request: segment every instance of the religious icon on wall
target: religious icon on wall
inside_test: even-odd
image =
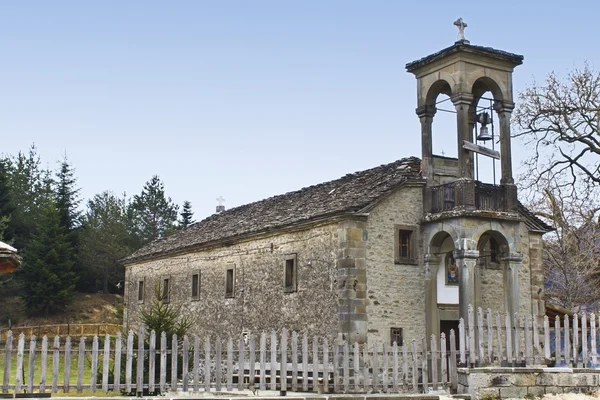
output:
[[[459,270],[452,252],[449,252],[446,257],[445,261],[446,281],[446,285],[459,285]]]

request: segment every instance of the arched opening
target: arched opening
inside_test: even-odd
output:
[[[479,238],[477,248],[479,251],[478,268],[476,270],[476,297],[481,305],[494,310],[503,311],[507,310],[507,303],[508,299],[507,292],[510,288],[507,282],[506,265],[504,260],[509,254],[509,246],[507,241],[503,234],[497,231],[490,230],[483,233]]]

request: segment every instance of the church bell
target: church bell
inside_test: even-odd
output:
[[[479,141],[487,141],[492,139],[492,137],[489,132],[488,126],[486,125],[490,124],[491,120],[490,116],[487,112],[483,112],[477,115],[477,120],[481,125],[481,129],[480,127],[479,132],[476,139]]]

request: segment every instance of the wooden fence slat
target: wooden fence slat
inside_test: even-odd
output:
[[[344,393],[349,393],[350,389],[349,380],[349,346],[347,342],[348,341],[344,341],[343,346],[343,379]]]
[[[467,362],[466,357],[466,336],[464,319],[460,317],[459,322],[459,344],[460,360],[460,364],[465,366]]]
[[[533,362],[532,352],[533,352],[531,340],[530,323],[529,315],[525,315],[524,320],[524,329],[525,351],[525,365],[528,365]]]
[[[78,362],[77,381],[77,385],[76,389],[79,394],[83,391],[83,380],[85,364],[85,343],[86,339],[83,335],[80,339],[78,351]]]
[[[144,363],[145,355],[144,357],[145,349],[144,351],[145,339],[145,332],[143,327],[140,327],[138,331],[138,347],[136,357],[137,357],[136,366],[136,391],[140,396],[143,392],[144,370]]]
[[[238,366],[239,364],[238,371],[238,390],[244,390],[245,368],[245,340],[242,334],[238,342]]]
[[[579,323],[578,314],[574,312],[573,317],[573,330],[572,345],[573,357],[573,361],[577,366],[579,359],[579,328],[578,321]]]
[[[109,390],[108,385],[109,381],[108,377],[109,373],[110,355],[110,344],[111,342],[110,335],[106,334],[104,340],[103,354],[102,383],[102,391],[106,393]]]
[[[151,329],[149,338],[148,359],[148,393],[155,393],[155,387],[156,381],[155,383],[156,373],[156,332]]]
[[[428,389],[429,372],[428,363],[428,350],[427,341],[426,337],[423,337],[422,342],[422,383],[423,393],[427,393]]]
[[[167,364],[167,339],[166,332],[161,332],[160,354],[160,358],[159,387],[160,393],[162,394],[166,392],[166,386]]]
[[[98,362],[99,358],[99,340],[97,335],[94,335],[92,341],[92,352],[91,375],[91,380],[90,391],[95,394],[97,383]]]
[[[597,364],[597,344],[596,333],[597,335],[596,325],[595,314],[591,312],[590,317],[590,325],[591,331],[590,335],[591,341],[591,350],[592,368],[596,368]]]
[[[10,384],[11,364],[12,353],[13,339],[13,334],[10,329],[7,334],[7,337],[5,345],[4,358],[4,365],[3,382],[2,393],[8,393],[8,389]]]
[[[560,318],[555,318],[555,361],[556,365],[559,365],[561,360],[561,331]]]
[[[359,392],[360,390],[360,358],[359,345],[356,341],[353,346],[353,370],[354,388],[355,392]]]
[[[587,322],[587,316],[584,312],[581,317],[581,329],[582,333],[581,337],[582,349],[582,354],[583,368],[588,368],[589,355],[588,350],[588,345]]]
[[[27,389],[28,393],[33,393],[34,381],[35,366],[36,352],[36,344],[37,340],[35,335],[32,335],[30,339],[29,348],[28,371]]]
[[[251,390],[255,389],[256,366],[255,339],[254,334],[250,334],[249,337],[249,386]]]
[[[23,380],[23,369],[24,355],[25,337],[22,332],[19,336],[17,351],[17,362],[16,371],[15,388],[15,392],[19,394],[22,390]]]
[[[448,380],[447,379],[448,370],[447,365],[448,365],[447,358],[447,349],[446,336],[443,331],[440,336],[440,347],[441,369],[441,380],[442,388],[446,388]]]
[[[328,339],[324,337],[323,346],[323,369],[324,367],[323,373],[324,389],[325,393],[329,393],[329,374],[330,370],[329,365],[329,352]]]
[[[493,356],[494,358],[493,349],[493,325],[492,312],[490,308],[488,308],[486,313],[487,335],[487,360],[490,364],[494,361]]]
[[[302,387],[304,392],[308,392],[309,388],[308,375],[308,359],[309,361],[308,352],[308,337],[306,332],[303,333],[302,342],[302,376],[303,380],[302,383]]]
[[[396,341],[394,341],[392,349],[393,365],[393,391],[397,393],[398,391],[398,381],[399,383],[398,376],[398,372],[399,374],[398,367],[399,366],[398,359],[398,345]]]
[[[287,343],[287,330],[284,328],[282,328],[281,337],[281,352],[280,375],[280,387],[282,391],[287,391],[287,352],[288,348]]]
[[[469,353],[469,363],[473,364],[477,363],[478,359],[476,341],[475,326],[476,328],[474,313],[473,305],[469,303],[468,308],[468,331],[469,339],[468,343]]]
[[[521,321],[516,313],[513,317],[513,339],[514,351],[514,355],[516,362],[521,362],[520,344],[521,342],[520,337],[520,333],[522,329]]]
[[[259,386],[260,390],[266,390],[266,333],[262,331],[260,339],[260,356],[259,354],[260,362],[260,369]]]
[[[437,343],[435,335],[431,335],[431,366],[432,384],[433,390],[438,390],[438,360]],[[481,329],[480,337],[483,338],[482,332],[484,331]],[[483,351],[481,351],[480,355],[483,355]]]
[[[538,322],[537,324],[538,317],[534,315],[532,319],[533,340],[534,362],[535,365],[539,365],[540,363],[541,348],[540,345],[539,331]]]
[[[222,378],[222,357],[221,344],[221,340],[219,336],[217,336],[215,344],[215,372],[216,380],[215,387],[217,392],[221,392]]]
[[[512,339],[513,335],[512,328],[511,318],[510,314],[506,313],[505,318],[506,345],[507,361],[509,363],[513,363],[513,350]]]
[[[502,332],[503,334],[501,319],[500,315],[497,311],[496,316],[496,330],[497,334],[498,356],[498,360],[501,362],[505,360],[507,360],[507,354],[504,354]]]
[[[564,335],[563,333],[564,340],[564,356],[567,366],[571,365],[571,354],[570,341],[571,339],[570,334],[569,317],[566,313],[564,316]]]
[[[57,393],[58,389],[58,382],[60,349],[60,336],[55,336],[53,344],[53,354],[52,361],[53,365],[52,370],[52,386],[51,393]]]
[[[205,392],[210,392],[211,382],[211,349],[210,336],[206,335],[204,343],[204,388]]]
[[[318,346],[319,342],[317,336],[314,335],[312,345],[313,349],[312,366],[312,392],[318,392],[319,376],[319,367]]]
[[[171,387],[171,391],[177,392],[178,388],[178,350],[179,344],[177,334],[173,334],[171,344],[171,381],[170,379]]]
[[[40,378],[39,393],[45,393],[46,389],[47,362],[48,360],[48,338],[45,334],[42,338],[41,360],[40,369]]]
[[[120,380],[121,376],[120,372],[121,370],[122,342],[122,336],[121,332],[117,332],[115,343],[114,371],[119,373],[114,373],[114,378],[113,391],[117,393],[120,392],[120,388],[121,384]]]
[[[368,354],[368,345],[364,343],[363,348],[363,387],[365,392],[369,391],[369,366],[368,359],[369,361]]]
[[[407,347],[409,347],[403,343],[402,350],[403,363],[402,374],[402,380],[403,390],[406,391],[408,390],[409,364],[408,353]]]
[[[276,332],[272,330],[270,345],[271,343],[270,362],[270,390],[274,391],[277,390],[276,382],[277,370],[277,339]]]
[[[485,363],[486,359],[484,351],[484,344],[483,311],[481,307],[478,307],[477,312],[477,327],[478,333],[477,337],[478,339],[478,361],[481,363]]]
[[[292,343],[291,341],[292,351],[292,391],[297,392],[298,367],[297,361],[298,359],[298,341],[297,334],[294,330],[292,333]]]
[[[340,367],[339,363],[340,359],[340,344],[336,341],[334,341],[333,346],[333,357],[334,379],[334,393],[339,393],[340,387],[339,389],[340,379]]]
[[[69,393],[70,389],[71,357],[71,351],[72,342],[69,336],[66,338],[65,345],[64,363],[63,370],[64,370],[63,377],[63,393]]]
[[[189,378],[188,380],[189,372],[189,337],[185,334],[183,338],[182,351],[182,389],[185,394],[189,391]]]
[[[550,335],[549,320],[547,315],[545,315],[544,318],[544,356],[546,360],[550,360],[551,356],[550,347]]]
[[[201,352],[199,335],[193,335],[194,341],[193,365],[193,388],[194,392],[199,392],[200,378],[200,354]]]
[[[125,385],[125,389],[127,393],[131,393],[132,389],[132,383],[131,385],[132,377],[132,369],[133,355],[134,335],[132,329],[128,333],[127,343],[126,350],[126,362]]]
[[[231,337],[229,335],[227,343],[227,380],[226,389],[230,392],[233,388],[233,342]]]
[[[450,332],[450,336],[449,340],[450,344],[450,357],[449,370],[451,389],[453,392],[457,390],[458,386],[457,363],[457,357],[456,342],[455,333],[453,329]]]
[[[379,347],[377,341],[374,341],[373,345],[372,358],[372,384],[373,390],[374,392],[378,390],[379,388],[379,370],[378,355],[378,351]]]
[[[417,392],[418,390],[418,357],[416,339],[412,339],[412,356],[413,360],[412,367],[412,383],[413,391]]]

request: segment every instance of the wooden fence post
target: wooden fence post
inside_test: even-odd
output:
[[[229,392],[233,389],[233,344],[231,336],[228,337],[227,346],[227,383],[226,387]]]
[[[305,331],[302,338],[302,364],[303,368],[302,375],[303,380],[302,383],[303,391],[307,393],[309,389],[308,380],[308,337]]]
[[[298,341],[297,334],[294,330],[292,333],[291,348],[292,352],[291,357],[292,355],[292,381],[291,383],[292,387],[292,391],[297,392],[298,366]]]
[[[205,392],[210,392],[211,382],[211,355],[210,357],[211,349],[210,336],[206,335],[204,345],[204,388]]]
[[[48,338],[45,334],[42,338],[41,362],[40,369],[40,382],[39,393],[45,393],[46,389],[47,362],[48,350]]]
[[[245,340],[242,334],[238,342],[238,363],[239,367],[238,368],[238,390],[243,390],[244,386],[245,372]]]
[[[125,389],[127,393],[131,393],[132,389],[132,382],[131,384],[132,376],[133,350],[134,336],[132,329],[128,333],[127,343],[126,350],[126,361],[125,384]]]
[[[270,345],[271,343],[270,362],[270,390],[274,391],[277,390],[276,382],[277,372],[277,339],[276,332],[273,330],[271,334],[271,338]]]
[[[155,387],[156,351],[156,332],[153,330],[151,330],[149,338],[148,361],[148,393],[150,394],[155,392]]]
[[[596,323],[595,314],[591,312],[590,317],[591,339],[591,350],[592,368],[596,368],[597,364],[597,341],[596,336],[597,332],[596,327]]]
[[[313,349],[312,366],[312,392],[318,392],[319,378],[319,362],[318,347],[319,341],[317,336],[314,335],[312,345]]]
[[[55,336],[53,344],[53,354],[52,383],[52,393],[57,393],[58,389],[58,376],[59,370],[60,340],[60,336]]]
[[[189,372],[189,337],[185,334],[183,338],[182,351],[182,389],[186,394],[189,390],[189,378],[188,380]]]
[[[99,352],[99,343],[98,336],[94,335],[92,342],[92,352],[91,375],[91,380],[90,391],[95,394],[97,383],[97,379]]]
[[[11,365],[11,361],[13,341],[13,334],[11,330],[7,331],[7,336],[5,346],[4,368],[2,393],[8,393],[8,388],[10,384]]]
[[[83,335],[80,339],[78,351],[78,360],[77,383],[77,387],[76,389],[79,394],[83,391],[83,377],[85,362],[85,343],[86,339]]]
[[[113,389],[117,394],[120,390],[120,379],[122,348],[122,336],[121,332],[117,332],[115,343],[115,347],[114,370],[115,371],[114,376],[114,382]]]
[[[564,317],[564,356],[567,366],[571,365],[571,351],[570,346],[571,340],[570,333],[569,318],[567,314],[565,314]]]
[[[161,332],[160,356],[159,389],[161,394],[166,393],[166,386],[167,364],[167,339],[166,332]]]
[[[72,344],[71,337],[67,336],[65,344],[64,364],[63,371],[64,369],[63,380],[63,392],[68,393],[70,389],[71,357],[71,348]]]
[[[457,362],[457,355],[455,333],[453,329],[450,332],[450,364],[449,362],[450,380],[451,387],[452,393],[456,391],[458,387]]]
[[[260,338],[260,367],[259,388],[261,390],[266,390],[266,333],[262,331]]]
[[[34,375],[35,370],[36,348],[36,336],[32,335],[30,339],[29,355],[28,364],[28,374],[27,389],[28,393],[33,393]]]

